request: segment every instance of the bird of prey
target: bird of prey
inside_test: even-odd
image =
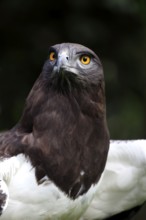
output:
[[[107,126],[103,68],[97,55],[90,49],[82,45],[69,43],[63,43],[50,47],[48,58],[45,63],[39,77],[36,81],[27,98],[25,106],[21,117],[19,121],[12,129],[0,134],[0,207],[1,219],[18,220],[28,219],[43,220],[47,219],[62,220],[68,219],[72,220],[79,219],[90,203],[93,197],[105,167],[109,148],[109,134]]]

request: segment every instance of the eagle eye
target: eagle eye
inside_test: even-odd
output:
[[[91,59],[89,55],[82,55],[80,58],[81,63],[85,65],[88,65],[90,63]]]
[[[49,57],[50,61],[54,61],[56,58],[56,54],[53,50],[51,53],[50,51]]]

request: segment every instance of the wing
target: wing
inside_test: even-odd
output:
[[[0,133],[0,215],[2,215],[7,206],[9,197],[9,194],[7,186],[4,179],[3,179],[5,175],[6,178],[6,173],[8,173],[13,169],[11,169],[5,164],[6,158],[16,155],[23,152],[24,150],[24,145],[22,142],[22,140],[24,136],[24,134],[19,133],[17,130],[13,129],[11,130],[6,132]]]
[[[133,209],[133,211],[137,211],[138,207],[142,205],[146,199],[146,140],[137,140],[133,141],[110,141],[110,149],[107,162],[102,179],[98,188],[95,195],[94,199],[91,204],[84,216],[84,220],[103,219],[113,216],[111,219],[117,214],[127,210]],[[126,217],[130,216],[129,212],[121,214]],[[120,214],[117,216],[120,220]]]
[[[0,133],[0,157],[1,159],[16,155],[20,153],[22,153],[24,152],[24,148],[26,147],[23,142],[24,141],[22,141],[24,137],[26,134],[20,132],[16,129],[15,128],[9,131]]]

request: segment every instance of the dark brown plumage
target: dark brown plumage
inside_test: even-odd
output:
[[[22,153],[29,157],[31,162],[35,168],[37,181],[41,183],[42,178],[47,175],[58,187],[71,197],[75,198],[84,193],[90,188],[90,186],[98,181],[102,173],[105,166],[109,145],[109,137],[106,120],[106,113],[105,98],[103,70],[99,59],[93,51],[79,44],[74,44],[67,43],[56,45],[50,48],[48,58],[39,77],[35,83],[26,101],[26,104],[21,118],[17,125],[11,130],[0,135],[0,157],[8,157]],[[89,57],[89,64],[85,63]]]

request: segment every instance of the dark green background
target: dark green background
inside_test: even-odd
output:
[[[107,114],[108,121],[111,137],[117,139],[146,138],[146,43],[146,1],[126,0],[98,0],[50,1],[40,0],[42,1],[28,0],[1,0],[0,3],[0,130],[11,128],[16,123],[20,116],[22,111],[25,99],[34,82],[41,71],[42,66],[47,56],[49,46],[53,44],[64,42],[75,42],[83,44],[94,50],[100,58],[104,67],[106,86]]]
[[[41,71],[42,66],[48,54],[48,48],[53,44],[64,42],[75,42],[83,44],[91,48],[99,55],[104,67],[106,86],[107,116],[111,137],[117,139],[146,138],[146,1],[126,0],[98,0],[48,1],[43,0],[39,1],[33,0],[0,0],[0,130],[9,129],[17,122],[21,114],[24,104],[25,99],[34,82]],[[141,216],[135,219],[142,220]]]

